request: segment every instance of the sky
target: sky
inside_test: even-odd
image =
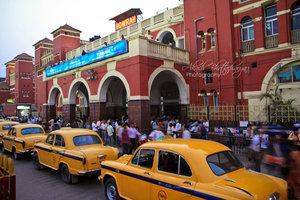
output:
[[[126,1],[122,0],[0,0],[0,73],[0,77],[5,77],[5,64],[21,53],[26,53],[34,57],[34,49],[33,45],[46,37],[53,40],[51,32],[66,24],[82,31],[80,39],[87,40],[95,35],[99,35],[103,37],[115,31],[115,22],[109,19],[118,15],[132,8],[140,8],[142,12],[142,16],[144,20],[155,15],[157,11],[163,10],[167,8],[170,9],[182,4],[179,0],[154,0],[150,1],[138,0],[130,0]]]

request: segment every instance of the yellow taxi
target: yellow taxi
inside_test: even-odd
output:
[[[35,170],[39,170],[46,166],[55,170],[60,170],[62,179],[66,183],[74,183],[78,181],[78,176],[96,173],[100,174],[101,166],[101,162],[105,160],[116,160],[119,156],[119,150],[116,148],[105,146],[99,135],[94,131],[88,129],[76,128],[61,128],[63,129],[52,131],[49,135],[44,143],[38,143],[34,145],[33,161]]]
[[[5,121],[0,121],[0,144],[2,144],[2,141],[3,135],[7,134],[10,128],[11,127],[15,125],[20,124],[19,122]]]
[[[204,199],[221,200],[225,199],[238,200],[242,199],[247,200],[278,199],[283,200],[287,199],[288,187],[287,182],[281,179],[253,171],[247,170],[237,156],[227,147],[219,143],[205,140],[189,139],[169,139],[149,142],[140,146],[133,155],[125,155],[114,161],[103,161],[101,174],[98,178],[105,187],[105,194],[107,199],[114,200],[123,198],[128,199],[141,199],[145,200],[156,199],[162,200],[185,199]]]
[[[34,143],[37,141],[43,141],[47,138],[46,137],[44,129],[40,125],[36,124],[21,124],[10,127],[10,128],[7,134],[4,134],[2,140],[2,152],[8,151],[13,152],[14,156],[14,159],[19,159],[21,154],[27,153],[31,153],[32,152],[34,147]]]

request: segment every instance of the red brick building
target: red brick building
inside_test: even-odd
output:
[[[7,91],[1,91],[1,95],[2,109],[2,115],[6,115],[29,116],[31,113],[31,107],[34,102],[33,78],[33,57],[25,53],[23,53],[13,58],[15,59],[6,63],[6,83],[9,87],[9,94],[7,94]]]
[[[80,41],[80,31],[66,24],[53,31],[53,42],[46,38],[34,44],[35,49],[36,95],[36,108],[45,121],[61,115],[65,122],[78,116],[89,115],[91,119],[112,117],[119,118],[124,115],[128,115],[130,122],[136,122],[144,130],[148,129],[151,116],[172,116],[184,121],[188,118],[197,119],[205,117],[211,120],[211,125],[223,123],[236,126],[239,121],[267,121],[268,116],[263,112],[267,102],[260,100],[260,95],[266,92],[273,93],[277,85],[284,99],[298,98],[300,77],[299,58],[300,12],[299,1],[293,0],[210,0],[186,0],[183,5],[171,9],[139,22],[132,20],[142,12],[138,9],[127,10],[132,16],[122,14],[111,19],[118,19],[118,30],[102,38],[95,38],[90,41]],[[152,32],[153,40],[144,37],[148,30]],[[126,26],[119,27],[126,18],[130,18]],[[123,34],[126,42],[122,38]]]

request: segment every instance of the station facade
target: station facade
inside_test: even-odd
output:
[[[113,18],[116,22],[116,31],[102,38],[98,37],[87,42],[79,39],[81,31],[67,24],[60,27],[52,32],[53,40],[45,38],[34,44],[35,52],[35,94],[37,110],[45,121],[62,115],[64,121],[73,120],[77,116],[88,116],[92,119],[113,117],[120,119],[123,115],[128,116],[130,122],[137,122],[142,131],[148,129],[151,116],[172,116],[184,122],[188,118],[206,118],[220,122],[237,120],[237,106],[265,105],[267,101],[261,101],[259,96],[263,93],[273,93],[278,85],[281,94],[284,99],[299,99],[299,92],[300,70],[299,65],[300,21],[300,5],[298,0],[185,0],[182,5],[158,14],[150,18],[138,21],[138,16],[142,12],[138,9],[132,9],[126,12],[127,19],[123,13]],[[234,106],[234,111],[227,111],[229,117],[223,118],[221,110],[222,106]],[[195,106],[197,111],[196,116],[190,113],[191,104]],[[125,50],[118,54],[118,48],[122,44]],[[150,29],[153,40],[145,36]],[[249,116],[245,121],[251,120]],[[251,108],[247,107],[249,113]]]

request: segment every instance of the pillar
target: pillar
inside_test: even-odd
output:
[[[74,120],[76,118],[75,115],[75,109],[76,105],[74,104],[65,104],[67,105],[63,105],[63,121],[67,123],[71,120]]]
[[[42,116],[43,118],[43,122],[47,122],[51,119],[55,119],[56,117],[56,106],[54,105],[43,105],[43,112],[42,110],[43,114]]]
[[[149,132],[151,131],[150,122],[151,119],[149,118],[151,117],[150,112],[150,101],[146,100],[136,100],[132,101],[129,101],[128,104],[128,111],[129,123],[136,122],[137,124],[140,128],[140,132]]]
[[[186,122],[187,120],[187,105],[186,104],[182,104],[178,106],[180,107],[179,111],[179,118],[181,122]]]

